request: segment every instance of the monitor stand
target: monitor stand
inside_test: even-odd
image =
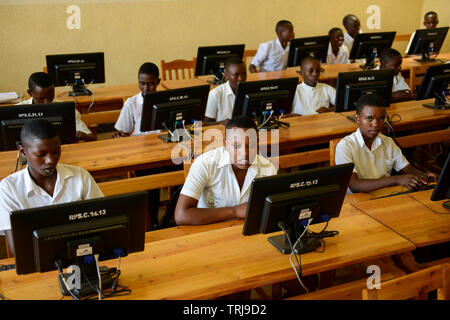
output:
[[[72,91],[70,91],[68,92],[68,96],[83,96],[88,95],[86,96],[92,95],[92,92],[83,85],[79,84],[74,84],[72,87]]]
[[[179,142],[183,142],[181,141],[192,139],[192,138],[188,136],[186,132],[184,132],[181,130],[174,130],[171,135],[168,131],[168,133],[159,135],[157,137],[163,141],[167,143],[174,142],[178,143]],[[179,132],[182,131],[181,133]]]
[[[423,106],[429,108],[437,110],[443,110],[450,109],[450,104],[447,103],[444,99],[440,97],[435,93],[436,97],[434,103],[435,104],[423,104]]]
[[[447,209],[450,209],[450,201],[447,201],[443,202],[442,206]]]
[[[299,254],[303,254],[314,251],[321,246],[321,242],[319,239],[309,236],[309,232],[305,232],[307,233],[302,237],[301,242],[297,243],[296,247],[294,249],[294,253],[298,255]],[[282,235],[273,236],[268,238],[268,241],[283,254],[291,254],[291,248],[287,239],[285,235],[281,234]],[[291,236],[291,241],[293,246],[297,239],[293,239]]]
[[[366,63],[359,66],[361,69],[366,70],[370,70],[375,68],[376,67],[375,62],[375,58],[366,58]]]

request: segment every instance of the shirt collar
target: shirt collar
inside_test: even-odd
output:
[[[318,85],[318,82],[315,87],[313,87],[307,84],[303,81],[300,84],[300,86],[304,89],[309,90],[307,91],[312,91],[316,89]]]
[[[371,150],[366,146],[360,130],[359,127],[356,132],[356,139],[361,148],[367,148],[367,150],[372,151],[376,150],[381,144],[381,140],[380,133],[376,136],[372,143]]]
[[[284,51],[288,51],[289,49],[290,43],[289,41],[285,49],[284,50],[279,39],[278,37],[275,41],[276,41],[276,45],[278,46],[279,50]]]
[[[41,195],[48,194],[39,186],[33,181],[30,174],[27,166],[24,170],[25,170],[24,176],[25,184],[25,195],[29,198],[35,194],[39,194]],[[54,190],[53,197],[59,193],[62,189],[62,185],[61,181],[64,181],[69,178],[74,176],[73,171],[64,166],[57,164],[57,177]]]
[[[228,97],[228,95],[232,95],[235,96],[235,95],[229,83],[229,81],[226,81],[224,85],[225,87],[225,93]]]

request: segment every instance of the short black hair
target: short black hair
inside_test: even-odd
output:
[[[243,65],[244,63],[244,61],[238,57],[231,57],[233,58],[229,58],[226,62],[225,67],[226,71],[228,69],[230,65]]]
[[[37,87],[43,88],[47,88],[53,85],[53,83],[48,74],[43,72],[36,72],[32,74],[31,74],[29,78],[28,85],[29,89],[32,91]]]
[[[28,146],[36,139],[50,139],[58,135],[52,123],[47,120],[43,119],[31,119],[26,122],[21,130],[20,137],[20,141],[22,146]]]
[[[391,60],[396,57],[400,56],[400,57],[402,56],[400,52],[395,49],[391,48],[386,48],[380,53],[379,58],[380,62],[383,63],[384,63]]]
[[[365,106],[383,107],[387,106],[386,105],[383,99],[378,95],[374,93],[366,93],[362,95],[361,95],[357,101],[355,102],[356,110],[356,114],[358,114],[359,115]]]
[[[438,18],[438,14],[437,13],[433,11],[431,11],[427,12],[424,16],[424,21],[428,15],[435,15],[436,17],[437,18]]]
[[[338,27],[333,27],[335,28],[330,29],[328,33],[328,34],[330,37],[336,32],[341,31],[342,33],[342,29]]]
[[[255,123],[250,117],[241,115],[239,115],[231,118],[226,125],[225,129],[237,128],[250,129],[254,128],[256,132],[257,131],[257,127]]]
[[[293,27],[292,23],[290,21],[286,20],[281,20],[277,22],[275,30],[277,34],[278,34],[281,29],[287,27],[289,25]]]
[[[353,14],[350,14],[346,15],[343,19],[343,24],[345,27],[349,24],[351,20],[355,19],[360,20],[356,17],[357,16]]]
[[[152,75],[156,78],[159,78],[159,70],[157,66],[153,63],[149,62],[146,62],[140,66],[138,73],[138,76],[142,74],[151,75]]]
[[[305,62],[309,61],[313,61],[313,62],[315,61],[319,63],[320,66],[320,61],[319,59],[315,57],[310,55],[307,55],[303,57],[300,62],[300,66],[302,67]]]

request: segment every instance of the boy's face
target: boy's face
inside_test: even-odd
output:
[[[160,79],[155,77],[154,75],[148,74],[139,74],[138,80],[138,84],[140,89],[142,93],[143,94],[151,92],[155,92],[160,82]]]
[[[330,41],[333,48],[338,48],[342,45],[344,41],[344,37],[343,32],[338,30],[331,34]]]
[[[281,43],[287,43],[296,36],[295,35],[293,28],[294,27],[290,24],[287,24],[289,25],[286,25],[280,29],[277,35]]]
[[[398,75],[401,70],[402,61],[402,57],[400,56],[396,56],[380,64],[380,69],[394,69],[396,77]]]
[[[364,106],[359,115],[357,113],[355,116],[355,120],[358,125],[363,136],[368,138],[373,139],[382,131],[384,123],[386,116],[386,107],[370,106],[366,105],[368,106]]]
[[[320,64],[318,61],[312,60],[307,60],[302,63],[301,68],[301,74],[304,82],[308,85],[314,87],[316,86],[319,80],[320,74]]]
[[[237,168],[241,170],[245,170],[249,168],[253,162],[256,156],[257,152],[258,143],[257,132],[253,129],[246,129],[233,127],[226,130],[225,147],[230,156],[232,163],[233,167]]]
[[[349,35],[353,38],[355,38],[356,34],[358,34],[360,30],[360,23],[359,19],[355,18],[352,18],[349,23],[345,27]]]
[[[427,29],[432,29],[436,28],[439,21],[436,15],[432,14],[425,16],[425,18],[423,24]]]
[[[241,82],[245,82],[247,77],[246,71],[245,64],[230,64],[228,68],[225,73],[225,76],[234,92],[236,92],[238,84]]]
[[[50,139],[40,139],[36,138],[30,143],[18,147],[20,152],[26,159],[28,167],[31,173],[35,177],[49,177],[56,174],[56,167],[61,155],[61,145],[59,136],[56,136]]]
[[[38,104],[48,103],[52,103],[54,99],[55,91],[53,84],[52,86],[43,88],[39,87],[36,87],[32,90],[28,89],[27,91],[29,95],[33,98],[33,103]]]

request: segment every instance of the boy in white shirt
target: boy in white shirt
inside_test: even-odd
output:
[[[393,81],[392,93],[391,102],[397,102],[411,100],[415,99],[416,97],[405,80],[401,73],[402,55],[396,50],[391,48],[387,48],[380,53],[379,59],[381,64],[374,69],[394,69],[395,73]]]
[[[175,211],[175,220],[178,225],[185,224],[197,225],[211,223],[234,218],[245,218],[247,205],[251,185],[253,178],[275,175],[277,171],[273,164],[267,159],[257,154],[258,148],[257,127],[252,119],[242,116],[232,117],[226,126],[226,135],[224,141],[224,146],[207,152],[198,157],[192,165],[179,197]]]
[[[211,90],[209,94],[205,114],[205,122],[210,122],[215,121],[219,122],[229,120],[232,116],[232,115],[237,87],[240,82],[245,82],[247,77],[245,64],[241,59],[235,58],[231,58],[226,63],[224,77],[227,81]]]
[[[346,15],[343,19],[343,24],[346,30],[344,34],[344,40],[343,45],[347,46],[349,53],[350,53],[353,46],[354,39],[356,36],[356,34],[360,33],[360,22],[358,18],[354,15],[352,14],[348,14],[350,15]]]
[[[300,68],[300,72],[303,80],[297,87],[293,102],[292,113],[302,115],[307,115],[333,111],[335,102],[336,90],[330,85],[319,82],[320,70],[320,63],[318,59],[314,57],[308,56],[301,61]]]
[[[30,75],[28,83],[28,88],[27,93],[32,97],[29,99],[21,102],[16,105],[33,104],[48,104],[54,102],[55,90],[54,86],[50,78],[47,73],[41,72],[37,72]],[[76,135],[78,141],[82,140],[85,141],[95,141],[95,138],[93,134],[86,125],[81,119],[81,115],[75,107]]]
[[[90,174],[83,168],[68,165],[58,164],[61,154],[61,142],[53,126],[49,121],[42,119],[33,119],[25,123],[20,135],[21,143],[19,147],[19,152],[27,161],[27,167],[4,178],[0,183],[0,232],[5,232],[11,253],[14,254],[10,221],[10,215],[12,211],[89,199],[103,197],[104,195]]]
[[[327,55],[326,64],[347,64],[349,61],[349,51],[347,46],[343,45],[344,41],[344,35],[341,28],[333,28],[329,31],[330,41]]]
[[[160,82],[158,67],[154,64],[146,61],[139,69],[138,74],[138,85],[141,92],[131,97],[126,100],[114,127],[118,131],[114,133],[113,137],[116,138],[130,136],[150,134],[150,133],[161,132],[159,130],[144,132],[140,132],[141,119],[143,104],[143,95],[148,92],[155,92]]]
[[[354,163],[355,167],[349,185],[351,192],[369,192],[386,187],[397,185],[404,186],[411,190],[419,190],[427,184],[425,177],[430,181],[434,179],[437,181],[437,176],[433,173],[422,172],[411,166],[402,153],[400,148],[396,145],[393,139],[381,134],[386,116],[386,111],[385,104],[381,97],[375,94],[363,94],[356,103],[356,111],[355,120],[359,127],[357,131],[343,138],[336,147],[335,158],[336,165],[347,163]],[[397,175],[391,176],[392,169],[402,173],[401,175]]]
[[[295,36],[293,25],[290,21],[282,20],[277,23],[275,30],[278,38],[261,44],[260,45],[254,58],[248,70],[253,73],[258,72],[264,72],[282,70],[286,69],[287,65],[287,60],[289,52],[289,43]]]
[[[426,29],[436,29],[439,22],[437,13],[433,11],[429,11],[424,15],[424,19],[423,24]],[[406,55],[407,54],[410,48],[412,41],[413,40],[415,35],[415,31],[414,31],[410,38],[409,42],[405,51]]]

